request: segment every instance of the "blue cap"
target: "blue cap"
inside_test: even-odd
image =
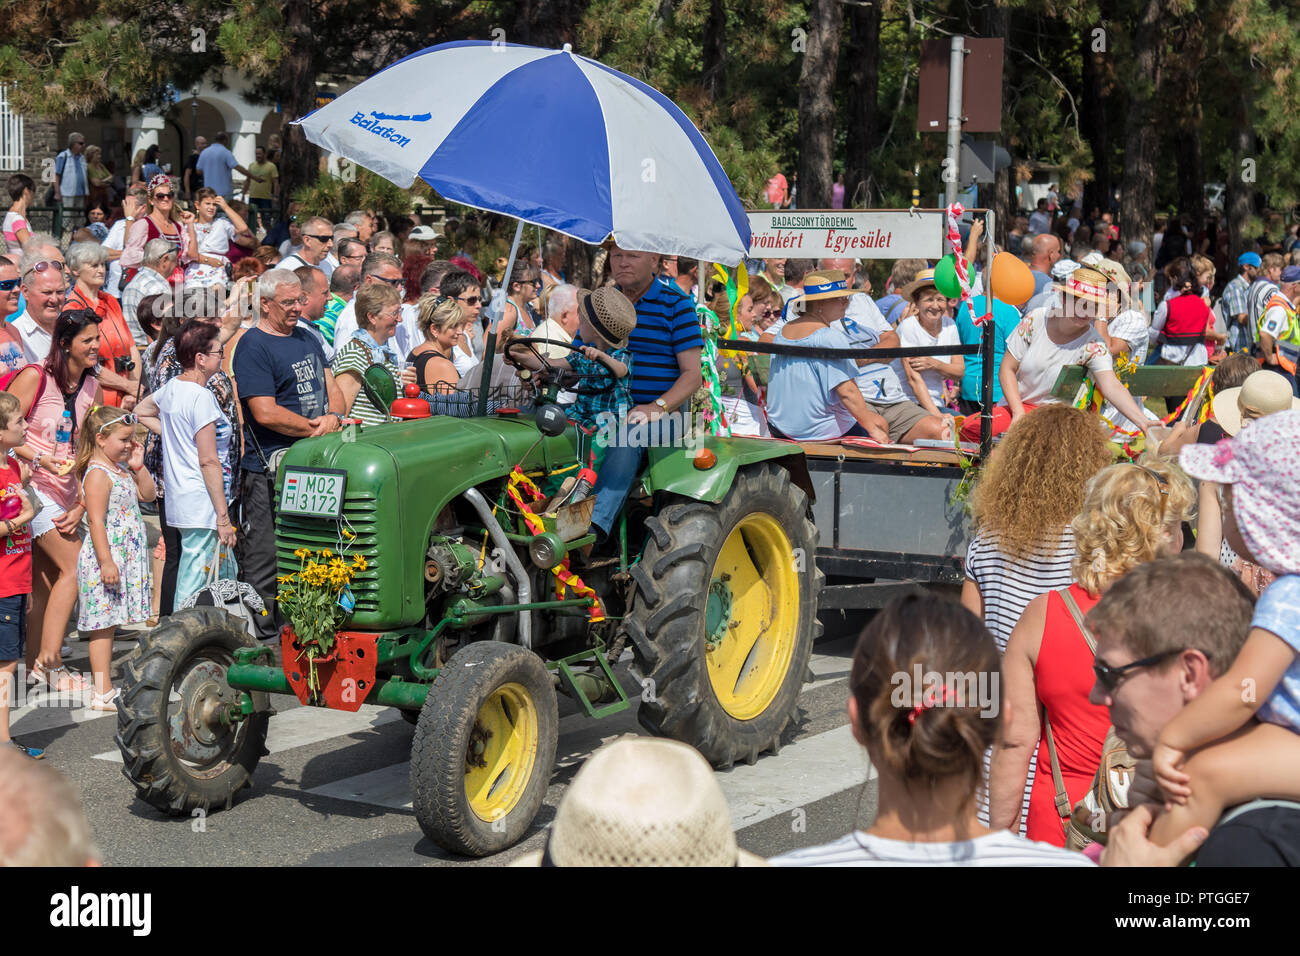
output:
[[[1289,283],[1300,282],[1300,266],[1291,265],[1284,268],[1281,273],[1280,282],[1285,283]]]
[[[1261,258],[1256,252],[1245,252],[1240,255],[1237,261],[1238,266],[1248,265],[1259,268],[1262,264]]]

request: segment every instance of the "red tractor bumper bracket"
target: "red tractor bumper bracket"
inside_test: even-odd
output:
[[[356,632],[338,632],[331,653],[316,660],[316,674],[319,689],[317,699],[313,700],[309,684],[310,669],[292,628],[286,625],[281,630],[282,658],[285,676],[300,702],[305,705],[324,706],[331,709],[356,712],[374,687],[378,658],[378,635]]]

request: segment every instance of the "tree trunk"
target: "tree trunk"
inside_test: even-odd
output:
[[[1232,156],[1226,178],[1226,214],[1230,239],[1229,263],[1234,264],[1242,253],[1251,249],[1252,244],[1247,235],[1247,225],[1254,211],[1255,199],[1253,185],[1243,180],[1242,172],[1242,159],[1256,156],[1256,138],[1252,123],[1253,98],[1243,89],[1238,93],[1236,113],[1230,139]]]
[[[1180,41],[1175,41],[1180,54],[1174,61],[1178,67],[1166,77],[1166,101],[1179,104],[1174,138],[1179,194],[1179,212],[1190,220],[1193,238],[1197,235],[1204,224],[1203,191],[1204,173],[1201,140],[1203,115],[1198,77],[1205,57],[1205,31],[1198,14],[1181,20]]]
[[[1134,34],[1133,58],[1128,89],[1130,100],[1125,131],[1126,145],[1121,189],[1120,228],[1128,240],[1141,239],[1151,249],[1155,205],[1156,161],[1159,144],[1159,129],[1154,118],[1154,107],[1161,93],[1160,49],[1164,41],[1163,24],[1169,20],[1164,0],[1145,0]]]
[[[279,96],[282,113],[282,152],[279,167],[280,183],[280,215],[286,218],[293,191],[315,179],[317,172],[318,154],[316,148],[307,141],[300,127],[290,125],[293,120],[303,117],[315,108],[316,80],[311,54],[312,32],[310,3],[306,0],[287,0],[284,9],[284,34],[289,47],[280,65]]]
[[[833,96],[844,7],[836,0],[811,0],[807,25],[807,38],[800,78],[798,101],[799,122],[798,207],[813,209],[830,207],[833,180],[832,165],[834,142],[835,112]]]
[[[867,6],[852,6],[849,10],[848,76],[846,94],[847,115],[845,175],[845,207],[870,206],[870,197],[864,193],[860,196],[858,192],[871,173],[871,154],[879,142],[879,114],[878,101],[880,50],[881,6],[874,2]]]
[[[725,97],[726,87],[726,12],[724,0],[710,0],[708,17],[704,25],[702,57],[702,83],[711,100],[718,103]]]
[[[1110,125],[1107,118],[1105,60],[1107,52],[1093,52],[1094,42],[1090,31],[1084,31],[1081,47],[1083,84],[1080,120],[1083,134],[1092,151],[1094,179],[1085,185],[1083,204],[1085,213],[1095,206],[1104,211],[1110,208],[1113,186],[1111,154]]]
[[[1013,170],[1009,167],[995,172],[996,178],[991,189],[991,199],[984,200],[993,208],[995,216],[994,242],[1005,250],[1007,235],[1013,226],[1014,209],[1012,199]],[[1004,38],[1004,43],[1009,41],[1010,11],[1007,7],[988,2],[985,7],[985,14],[983,27],[985,36],[991,38]],[[1002,101],[1005,109],[1010,100],[1007,90],[1009,78],[1008,71],[1004,64]],[[999,136],[999,142],[1005,142],[1005,129]]]

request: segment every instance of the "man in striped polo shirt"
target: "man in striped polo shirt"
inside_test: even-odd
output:
[[[625,250],[611,244],[609,251],[611,274],[618,288],[636,307],[637,325],[629,337],[628,347],[632,354],[631,393],[635,406],[626,415],[628,443],[614,442],[608,449],[598,477],[592,523],[600,541],[608,536],[640,469],[645,447],[655,444],[670,444],[683,430],[678,415],[670,414],[689,407],[690,398],[701,383],[701,356],[703,341],[692,301],[680,291],[656,281],[661,258],[658,254]]]

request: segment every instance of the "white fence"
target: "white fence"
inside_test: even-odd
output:
[[[21,116],[10,109],[5,88],[0,86],[0,169],[19,170],[24,169],[23,120]]]

